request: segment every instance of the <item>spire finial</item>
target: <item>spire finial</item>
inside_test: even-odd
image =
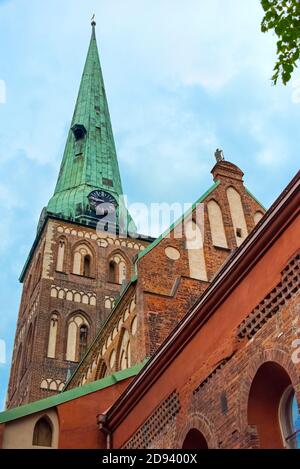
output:
[[[92,27],[96,26],[95,13],[94,13],[91,19],[91,23]]]
[[[217,162],[220,162],[225,160],[223,150],[217,148],[215,152],[215,157]]]

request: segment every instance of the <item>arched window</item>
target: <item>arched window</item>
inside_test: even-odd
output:
[[[34,428],[32,444],[35,446],[51,447],[52,445],[52,426],[48,419],[46,417],[42,417],[36,423]]]
[[[206,266],[203,247],[203,240],[201,231],[198,225],[192,220],[187,220],[189,221],[185,221],[184,229],[185,229],[186,244],[186,248],[188,251],[189,267],[190,273],[190,277],[201,280],[207,281],[207,277]]]
[[[88,332],[88,328],[86,324],[82,324],[79,329],[79,359],[82,359],[84,355],[86,352],[87,348]]]
[[[120,254],[116,254],[110,259],[109,264],[109,281],[113,283],[121,284],[126,281],[127,277],[127,272],[126,263],[122,256]]]
[[[88,322],[82,314],[76,314],[69,320],[68,327],[67,343],[66,356],[66,360],[78,362],[82,357],[86,350],[88,342],[89,328]]]
[[[213,245],[215,246],[227,248],[228,247],[225,233],[222,213],[220,207],[216,201],[212,200],[207,203],[210,228]]]
[[[129,334],[127,330],[124,330],[119,352],[119,366],[120,370],[128,369],[131,365],[131,355],[130,338]]]
[[[279,364],[270,361],[263,364],[258,370],[253,380],[250,390],[248,404],[248,424],[256,427],[257,432],[259,439],[261,448],[273,448],[294,447],[289,445],[295,444],[295,434],[296,430],[294,421],[293,412],[296,420],[298,415],[293,408],[294,395],[292,391],[290,378],[286,371]],[[285,390],[290,389],[290,394]]]
[[[281,429],[285,447],[288,448],[300,449],[300,416],[299,409],[295,393],[293,387],[289,386],[283,394],[280,403],[279,414]]]
[[[101,360],[98,366],[98,368],[96,372],[95,380],[101,379],[107,376],[108,370],[106,365],[104,361],[102,360]]]
[[[65,241],[61,239],[62,240],[59,240],[57,256],[56,270],[61,272],[64,271],[64,264],[65,246]]]
[[[109,281],[113,283],[117,283],[117,263],[116,265],[115,261],[111,260],[109,263]]]
[[[232,221],[233,226],[237,245],[239,247],[247,236],[248,232],[242,202],[241,195],[232,187],[227,188],[227,196],[229,204]]]
[[[91,251],[86,244],[81,244],[76,247],[74,252],[73,253],[73,268],[72,272],[75,274],[89,277],[93,275],[92,268],[92,261],[93,257]]]
[[[55,358],[56,354],[56,343],[57,339],[58,321],[58,315],[54,312],[51,316],[49,330],[48,348],[47,353],[47,357],[51,358]]]
[[[91,258],[89,254],[88,254],[84,256],[83,263],[83,275],[89,277],[91,274]]]
[[[208,446],[206,440],[203,435],[200,431],[194,428],[190,430],[189,431],[184,440],[182,447],[182,449],[186,450],[195,449],[208,449]]]

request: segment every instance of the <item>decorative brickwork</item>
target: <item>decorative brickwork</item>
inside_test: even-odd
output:
[[[209,422],[206,416],[198,412],[190,414],[186,417],[185,415],[184,422],[180,425],[178,425],[175,439],[170,446],[176,449],[181,449],[183,441],[190,430],[195,429],[199,431],[204,437],[207,442],[209,448],[218,448],[218,443],[216,439],[216,433],[214,428],[211,422]]]
[[[281,281],[259,304],[247,317],[241,324],[238,329],[238,334],[239,339],[243,339],[245,337],[250,340],[261,328],[268,320],[272,317],[288,302],[290,298],[298,292],[300,288],[300,253],[297,253],[291,260],[281,273]]]
[[[159,436],[161,437],[167,430],[169,425],[173,421],[180,410],[179,395],[175,391],[170,394],[150,416],[142,426],[138,429],[133,437],[124,445],[124,449],[137,449],[135,448],[143,449],[151,447],[151,443]]]
[[[221,370],[230,359],[232,357],[228,357],[224,359],[223,359],[213,371],[205,378],[193,392],[193,394],[195,394],[200,391],[203,387],[209,383],[210,383],[211,379]]]
[[[200,298],[196,304],[141,372],[139,379],[132,382],[126,393],[126,399],[122,396],[106,415],[107,428],[112,428],[115,447],[123,447],[134,441],[134,447],[182,448],[188,433],[194,435],[194,448],[205,442],[209,448],[275,448],[292,447],[284,429],[290,418],[290,410],[283,398],[286,392],[294,393],[300,407],[300,345],[299,232],[300,228],[299,209],[299,192],[292,186],[295,193],[285,191],[274,205],[270,217],[260,221],[254,234],[249,237],[216,276],[211,287]],[[175,384],[180,403],[180,410],[165,434],[162,430],[150,443],[141,440],[142,431],[149,418],[149,408],[158,409]],[[284,216],[275,212],[279,204],[284,204]],[[253,318],[253,314],[259,307],[261,316]],[[196,441],[197,431],[203,441]],[[290,197],[289,204],[283,199]]]

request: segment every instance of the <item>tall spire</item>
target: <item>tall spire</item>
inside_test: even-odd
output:
[[[84,220],[86,215],[90,210],[88,195],[95,190],[102,190],[114,197],[117,201],[122,194],[122,188],[116,152],[111,123],[97,46],[95,30],[95,15],[91,20],[92,32],[87,56],[82,76],[76,104],[66,144],[59,174],[54,194],[48,203],[47,211],[68,219]]]

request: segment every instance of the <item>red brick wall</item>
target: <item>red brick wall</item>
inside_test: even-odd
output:
[[[113,435],[115,449],[129,443],[128,440],[143,431],[143,425],[155,418],[153,413],[174,391],[178,394],[179,410],[163,429],[149,433],[149,447],[160,447],[165,448],[180,447],[189,428],[198,428],[204,435],[210,447],[238,448],[259,447],[260,443],[257,430],[248,420],[247,410],[250,388],[257,371],[263,363],[271,361],[281,366],[287,374],[297,394],[300,403],[300,386],[299,382],[300,366],[292,361],[292,345],[299,322],[300,302],[299,287],[295,286],[299,279],[299,258],[293,272],[284,280],[283,271],[298,251],[299,245],[300,219],[298,217],[285,231],[196,334],[135,406],[125,420],[119,424]],[[243,321],[262,301],[273,302],[272,297],[267,296],[273,291],[280,296],[280,292],[284,295],[285,301],[278,304],[278,311],[269,317],[266,315],[252,339],[238,337],[239,326]],[[221,404],[223,399],[223,411]]]
[[[179,239],[174,236],[174,229],[163,239],[138,262],[138,283],[137,287],[138,305],[138,313],[140,317],[140,327],[138,333],[138,350],[133,350],[135,356],[140,354],[138,361],[142,361],[145,355],[150,356],[170,333],[204,290],[209,286],[209,282],[186,278],[190,276],[189,267],[188,252],[186,248],[186,239],[184,235]],[[204,200],[204,254],[208,278],[210,282],[232,251],[237,248],[236,240],[226,191],[230,187],[234,187],[240,194],[248,232],[250,233],[254,227],[254,215],[257,211],[264,212],[262,208],[245,189],[242,178],[243,174],[240,169],[228,162],[224,162],[216,164],[212,171],[215,181],[219,179],[220,183]],[[228,248],[222,248],[213,245],[207,206],[210,200],[216,201],[221,209]],[[180,253],[180,258],[174,261],[169,259],[165,253],[165,249],[169,246],[176,248]],[[192,218],[196,220],[196,213],[194,209]]]
[[[230,163],[225,162],[216,164],[213,170],[214,179],[219,181],[218,185],[205,198],[202,206],[204,215],[204,219],[196,220],[196,210],[193,211],[193,219],[203,225],[204,254],[209,282],[190,278],[189,260],[183,223],[181,227],[182,236],[178,238],[178,229],[173,230],[140,258],[137,263],[136,302],[136,311],[138,323],[138,329],[135,336],[130,335],[131,353],[131,364],[140,363],[146,358],[152,355],[176,326],[186,313],[208,286],[213,277],[223,264],[226,259],[237,246],[226,190],[230,187],[234,187],[241,196],[248,232],[254,228],[254,215],[256,211],[264,212],[260,205],[249,195],[244,186],[242,180],[243,172]],[[207,205],[210,200],[216,201],[221,209],[228,245],[228,249],[213,245],[208,213]],[[103,344],[111,333],[111,328],[105,326],[100,338],[94,343],[92,351],[78,371],[72,386],[77,385],[86,374],[94,359],[101,351]],[[168,258],[165,251],[169,246],[178,250],[179,258],[175,260]],[[118,335],[112,339],[111,348],[115,349],[118,357],[118,345],[120,337]],[[121,314],[122,304],[118,305],[110,322],[114,322]]]

